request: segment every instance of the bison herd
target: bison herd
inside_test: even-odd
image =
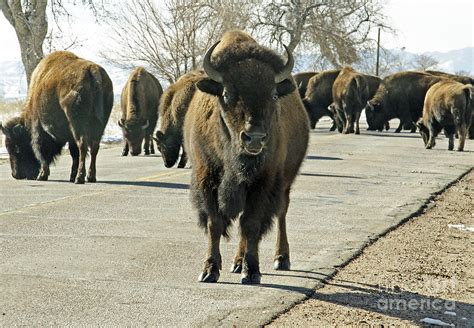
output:
[[[453,150],[455,133],[459,139],[458,150],[462,151],[467,133],[472,140],[474,133],[471,124],[473,113],[473,82],[471,78],[432,71],[421,72],[411,71],[397,73],[381,79],[375,76],[360,73],[349,67],[337,70],[291,74],[294,62],[291,52],[287,50],[287,61],[273,51],[260,45],[244,31],[230,31],[204,55],[203,69],[187,73],[163,92],[160,82],[143,68],[137,68],[131,74],[122,91],[121,98],[122,115],[118,123],[123,132],[124,144],[122,155],[139,155],[143,146],[145,155],[154,153],[153,139],[166,167],[173,167],[182,153],[178,167],[185,167],[188,157],[192,165],[191,184],[191,198],[199,217],[199,223],[208,233],[207,255],[199,278],[200,282],[217,282],[221,268],[220,239],[227,236],[229,226],[235,219],[239,221],[240,240],[231,271],[241,273],[241,284],[258,284],[261,278],[258,254],[259,242],[272,225],[272,220],[276,216],[278,229],[274,261],[275,270],[290,269],[290,252],[286,234],[286,215],[291,187],[306,153],[310,128],[314,128],[321,116],[330,116],[333,120],[332,129],[347,134],[360,134],[359,119],[364,109],[369,130],[389,129],[388,121],[397,117],[401,122],[395,133],[407,128],[413,132],[418,128],[427,149],[435,146],[435,138],[443,128],[449,140],[449,149]],[[86,182],[85,157],[90,148],[90,166],[87,176],[89,182],[96,182],[95,163],[100,141],[113,106],[112,82],[103,68],[66,51],[58,51],[44,58],[34,71],[27,99],[21,115],[1,125],[14,179],[48,180],[49,167],[67,142],[72,159],[70,181],[80,184]],[[152,137],[160,115],[160,129]]]

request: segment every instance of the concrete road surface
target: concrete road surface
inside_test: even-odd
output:
[[[67,182],[71,161],[68,155],[63,155],[51,170],[52,174],[49,182],[17,181],[11,178],[9,164],[0,164],[0,326],[96,325],[131,326],[255,326],[263,324],[302,299],[368,242],[417,210],[428,198],[474,166],[474,141],[468,140],[464,153],[447,151],[447,141],[443,136],[433,151],[425,150],[418,134],[368,133],[363,129],[362,135],[344,135],[327,131],[330,123],[326,121],[312,132],[308,154],[292,192],[288,219],[292,272],[279,272],[272,269],[275,231],[270,232],[261,244],[262,285],[258,286],[239,285],[239,275],[228,272],[236,245],[236,228],[231,239],[222,245],[224,268],[218,284],[205,284],[196,282],[205,256],[206,238],[197,225],[197,219],[189,200],[190,169],[165,169],[159,156],[120,157],[120,148],[101,149],[98,160],[98,184],[75,185]]]

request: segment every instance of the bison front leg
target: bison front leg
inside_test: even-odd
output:
[[[236,273],[241,273],[242,271],[242,264],[245,253],[247,247],[247,243],[245,239],[243,237],[241,233],[238,247],[236,252],[231,269],[231,272]]]
[[[124,141],[124,146],[122,151],[121,156],[127,156],[129,152],[129,145],[126,139]]]
[[[241,280],[240,280],[242,284],[260,284],[261,280],[261,274],[259,264],[258,248],[261,237],[261,224],[258,219],[247,217],[241,224],[242,233],[246,241],[246,249],[245,253],[243,257],[242,265]]]
[[[223,232],[223,222],[222,218],[218,217],[208,217],[208,243],[207,258],[205,261],[203,271],[198,278],[200,282],[206,282],[213,283],[218,281],[220,274],[220,270],[222,266],[222,261],[220,251],[220,239]]]
[[[149,134],[146,134],[144,138],[144,155],[150,155],[150,142],[151,138]]]
[[[186,166],[187,160],[187,154],[183,147],[183,151],[181,157],[181,158],[178,164],[178,168],[184,168]]]
[[[70,182],[74,182],[77,175],[79,162],[79,150],[77,146],[74,141],[70,141],[72,142],[69,142],[69,147],[70,155],[72,159],[72,163],[70,177]]]
[[[276,270],[290,270],[290,257],[289,244],[287,239],[286,226],[286,216],[289,204],[289,196],[290,190],[286,190],[284,198],[284,203],[282,208],[282,212],[278,215],[278,228],[276,245],[275,249],[274,268]]]
[[[155,154],[155,151],[153,137],[151,133],[148,137],[149,139],[149,144],[150,154]]]

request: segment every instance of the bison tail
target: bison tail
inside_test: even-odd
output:
[[[474,113],[472,110],[474,107],[474,87],[470,84],[469,84],[465,86],[463,90],[466,97],[466,106],[464,114],[465,118],[464,123],[465,121],[468,127],[469,123],[474,124],[471,122],[472,116]]]

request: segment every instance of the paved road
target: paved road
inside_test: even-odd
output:
[[[448,152],[446,139],[440,139],[434,151],[425,150],[418,135],[406,133],[377,133],[347,136],[327,131],[327,121],[312,133],[307,157],[293,190],[288,219],[290,244],[292,255],[292,272],[278,272],[271,270],[275,231],[270,232],[261,245],[262,286],[243,286],[238,284],[239,276],[223,270],[218,284],[202,284],[197,282],[205,252],[206,238],[197,225],[196,216],[189,202],[190,169],[165,169],[159,157],[120,158],[120,148],[103,149],[99,154],[98,171],[99,183],[77,186],[66,182],[69,175],[70,157],[64,155],[52,169],[51,182],[13,181],[7,164],[0,165],[0,326],[29,325],[96,325],[219,326],[253,326],[262,324],[304,297],[338,266],[350,258],[367,242],[418,209],[429,196],[474,166],[474,142],[467,142],[468,153]],[[230,267],[237,238],[233,237],[222,245],[224,268]]]

